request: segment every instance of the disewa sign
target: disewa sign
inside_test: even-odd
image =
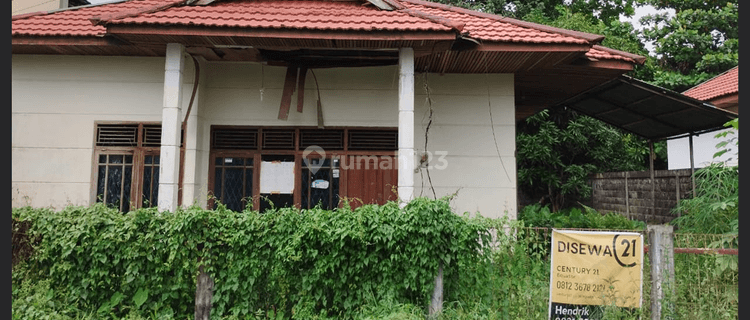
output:
[[[640,308],[642,301],[643,253],[643,234],[631,232],[597,232],[552,230],[549,320],[585,319],[596,320],[601,319],[601,309],[594,307],[612,305],[625,308]]]

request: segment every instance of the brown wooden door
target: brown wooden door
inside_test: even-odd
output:
[[[346,172],[346,196],[349,198],[352,209],[356,208],[363,204],[384,204],[388,201],[397,199],[395,191],[398,184],[398,179],[397,164],[394,156],[350,156],[346,157],[347,165],[343,168]]]

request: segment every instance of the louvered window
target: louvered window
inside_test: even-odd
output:
[[[263,146],[262,146],[264,150],[295,150],[295,131],[291,129],[264,129],[263,132]]]
[[[317,146],[325,150],[344,150],[344,130],[341,129],[337,130],[328,130],[309,129],[305,130],[300,130],[300,149],[305,149],[312,146]]]
[[[390,130],[349,130],[348,145],[348,150],[360,150],[364,151],[368,150],[387,151],[393,151],[398,150],[398,132]]]
[[[258,129],[236,128],[216,128],[212,134],[212,148],[215,149],[249,150],[258,150]]]
[[[137,146],[139,124],[98,124],[96,132],[96,146],[119,146],[132,147]]]
[[[157,123],[123,123],[116,124],[96,123],[95,146],[96,159],[95,201],[104,203],[125,212],[142,207],[156,206],[158,189],[161,135],[161,125]]]

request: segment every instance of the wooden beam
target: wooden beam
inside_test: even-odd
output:
[[[279,120],[287,120],[290,108],[291,101],[291,97],[293,93],[297,77],[297,66],[289,66],[287,69],[283,92],[278,117]]]

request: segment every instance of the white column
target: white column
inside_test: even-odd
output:
[[[184,68],[184,58],[185,48],[182,44],[171,43],[167,45],[165,63],[165,70],[163,100],[160,160],[158,199],[158,211],[174,211],[177,207],[178,201],[179,153],[181,118],[182,92],[182,84]]]
[[[414,53],[413,48],[401,48],[399,51],[399,83],[398,92],[399,98],[398,103],[399,111],[398,134],[398,157],[399,161],[398,176],[398,197],[403,201],[402,206],[407,202],[413,199],[414,193],[414,178],[415,160],[414,137],[414,101],[415,97],[414,88]]]

